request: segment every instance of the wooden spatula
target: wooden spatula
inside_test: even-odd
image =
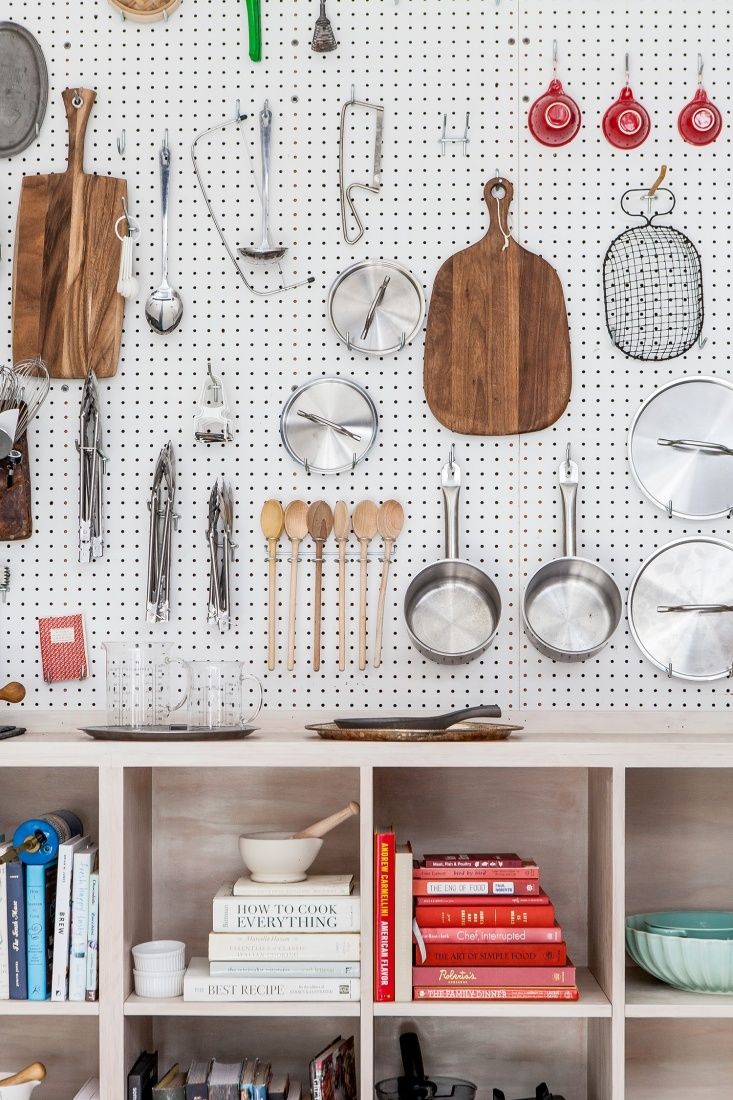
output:
[[[367,601],[368,557],[369,544],[377,532],[377,519],[378,509],[376,504],[368,499],[359,503],[354,510],[352,521],[353,531],[360,544],[360,588],[359,611],[359,669],[363,671],[366,667],[366,623]]]
[[[404,511],[402,505],[396,500],[388,500],[380,506],[377,516],[377,530],[383,541],[384,551],[384,558],[382,567],[375,635],[375,647],[373,659],[373,665],[376,669],[381,665],[384,613],[393,544],[400,534],[404,524]]]
[[[291,565],[288,622],[288,659],[287,664],[288,670],[293,670],[295,661],[295,625],[297,601],[297,590],[299,555],[301,541],[308,535],[308,507],[304,502],[295,500],[285,508],[284,521],[285,531],[291,543]]]
[[[327,502],[321,500],[314,503],[309,507],[307,517],[308,531],[316,546],[314,594],[315,598],[313,620],[313,649],[312,666],[314,671],[320,671],[321,647],[322,590],[323,552],[325,542],[329,537],[333,528],[333,513]]]
[[[346,644],[345,611],[346,596],[345,592],[346,572],[346,550],[351,528],[351,522],[347,505],[344,501],[337,501],[334,510],[334,533],[338,550],[338,630],[339,670],[344,671],[346,664]]]
[[[15,362],[41,355],[54,378],[85,378],[91,367],[100,379],[116,374],[121,343],[124,299],[117,292],[121,243],[115,233],[115,222],[124,215],[123,201],[127,195],[127,181],[103,175],[84,174],[84,135],[97,93],[88,89],[67,89],[62,93],[67,117],[69,137],[68,164],[65,172],[23,177],[16,231],[13,277],[13,357]]]
[[[284,510],[281,503],[276,500],[267,500],[263,506],[261,513],[261,529],[268,543],[268,669],[272,671],[275,667],[275,614],[276,592],[277,548],[284,529]]]

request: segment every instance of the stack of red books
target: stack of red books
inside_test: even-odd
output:
[[[555,919],[555,908],[541,887],[538,864],[511,854],[428,854],[413,870],[413,892],[415,904],[415,964],[413,970],[413,997],[417,1000],[488,1000],[577,1001],[576,968],[569,962],[562,931]]]

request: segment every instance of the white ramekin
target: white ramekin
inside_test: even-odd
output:
[[[161,940],[148,942],[137,945],[132,948],[135,970],[139,973],[147,972],[160,974],[177,972],[185,968],[185,942],[170,940]]]
[[[133,973],[136,993],[139,997],[154,998],[172,998],[181,996],[183,992],[183,982],[185,970],[171,973],[162,973],[140,972],[136,970]]]

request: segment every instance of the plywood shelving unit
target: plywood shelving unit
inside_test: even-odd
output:
[[[625,964],[624,913],[675,904],[730,905],[733,881],[729,852],[733,811],[733,734],[724,715],[575,713],[521,716],[525,729],[507,743],[469,745],[333,744],[318,740],[303,729],[311,715],[268,715],[258,734],[241,744],[157,745],[96,744],[77,732],[85,715],[28,713],[26,737],[2,745],[0,784],[3,823],[61,803],[78,808],[100,841],[102,874],[101,999],[97,1005],[0,1003],[0,1032],[5,1062],[42,1057],[53,1070],[46,1092],[48,1100],[66,1100],[88,1072],[100,1071],[104,1100],[124,1100],[126,1072],[141,1047],[158,1046],[164,1064],[201,1052],[224,1058],[256,1050],[302,1078],[309,1055],[341,1031],[357,1035],[362,1100],[372,1097],[374,1081],[398,1072],[397,1034],[413,1024],[423,1037],[432,1071],[467,1075],[478,1081],[484,1099],[494,1083],[523,1096],[543,1077],[570,1100],[646,1100],[657,1093],[679,1100],[692,1088],[701,1100],[724,1094],[732,1085],[733,998],[685,994],[665,987]],[[428,846],[513,848],[538,860],[580,973],[581,1000],[576,1004],[373,1004],[371,986],[371,862],[373,825],[391,825],[420,852]],[[317,869],[360,872],[363,911],[362,1000],[353,1004],[214,1005],[138,999],[132,992],[130,945],[152,936],[182,938],[190,954],[205,954],[213,894],[222,881],[241,873],[236,838],[245,827],[270,824],[298,825],[351,798],[359,799],[363,812],[324,843]]]

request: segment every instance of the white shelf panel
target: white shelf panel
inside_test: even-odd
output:
[[[256,1002],[252,1003],[226,1002],[184,1002],[183,997],[164,999],[142,998],[132,993],[125,1001],[124,1012],[126,1016],[240,1017],[293,1017],[354,1018],[360,1016],[360,1002]]]
[[[689,1018],[710,1019],[733,1018],[733,995],[700,994],[683,991],[664,984],[637,968],[628,968],[626,972],[626,1000],[625,1013],[627,1018],[673,1018],[682,1019]]]
[[[374,1005],[374,1016],[406,1017],[525,1017],[597,1018],[612,1016],[612,1006],[593,976],[586,968],[578,969],[577,980],[581,998],[575,1002],[529,1002],[495,1001],[491,1002],[429,1001],[395,1002]]]
[[[62,1017],[79,1016],[99,1016],[99,1002],[62,1002],[18,1000],[2,1000],[0,1004],[0,1016],[13,1017],[24,1016],[58,1016]]]

